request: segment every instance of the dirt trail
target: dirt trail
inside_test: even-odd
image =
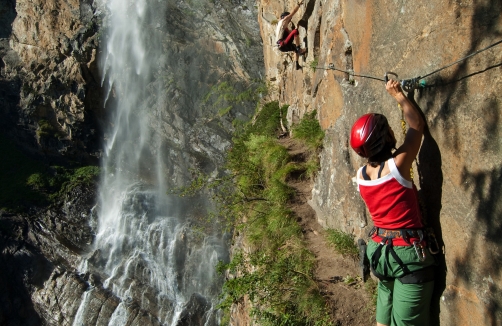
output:
[[[307,202],[311,195],[313,183],[310,179],[291,179],[287,183],[297,191],[295,197],[289,206],[297,215],[309,249],[316,256],[317,266],[315,273],[318,286],[331,308],[331,313],[336,325],[365,326],[374,324],[374,311],[369,293],[365,290],[365,285],[359,277],[359,271],[358,262],[349,257],[344,257],[336,252],[326,239],[326,231],[319,225],[314,211]],[[301,161],[305,159],[306,147],[290,137],[280,139],[279,143],[286,148],[295,161]]]

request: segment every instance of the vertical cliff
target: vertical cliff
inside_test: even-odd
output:
[[[102,83],[106,81],[97,64],[107,50],[103,44],[109,22],[106,1],[80,0],[8,0],[0,2],[0,122],[2,133],[25,153],[45,164],[65,164],[70,161],[82,164],[97,163],[103,152],[102,148],[110,120],[111,108],[119,95],[112,89],[106,102]],[[161,46],[164,50],[161,66],[155,71],[145,96],[154,88],[164,89],[162,98],[149,98],[154,104],[145,114],[149,116],[151,123],[149,132],[159,135],[158,142],[150,144],[144,160],[163,151],[163,173],[169,176],[169,186],[181,186],[191,177],[190,169],[197,166],[206,172],[218,170],[230,141],[233,120],[247,120],[254,111],[255,101],[226,100],[258,85],[254,81],[264,76],[262,49],[255,2],[247,0],[227,1],[189,1],[162,1],[168,10],[155,12],[144,28],[161,36]],[[95,188],[74,188],[50,207],[30,207],[25,214],[0,211],[0,246],[4,268],[0,273],[1,294],[0,323],[31,325],[71,325],[79,313],[85,324],[108,324],[118,304],[127,305],[128,325],[159,325],[159,310],[174,309],[168,303],[161,307],[149,305],[145,295],[135,288],[133,297],[125,303],[101,284],[108,276],[96,272],[80,273],[79,263],[84,255],[100,258],[99,253],[90,252],[96,224],[95,205],[97,196]],[[176,325],[202,324],[209,305],[203,297],[191,296]],[[78,312],[82,299],[88,299],[90,303]],[[194,201],[183,205],[195,209]],[[225,91],[217,87],[225,82]],[[124,6],[137,3],[124,1]],[[216,322],[214,317],[207,324]],[[159,1],[147,1],[152,5]],[[226,94],[224,101],[218,99]]]
[[[98,44],[97,25],[99,20],[91,1],[9,1],[2,2],[0,14],[3,27],[0,37],[1,79],[3,85],[2,126],[4,133],[26,150],[36,154],[43,153],[44,157],[53,160],[62,157],[87,161],[94,161],[99,154],[99,126],[98,119],[102,112],[100,89],[100,80],[96,65],[96,49]]]
[[[371,225],[371,220],[355,188],[353,178],[357,169],[364,162],[348,146],[349,129],[357,117],[367,112],[385,113],[395,131],[400,129],[400,111],[384,89],[383,82],[328,69],[330,63],[339,69],[382,78],[385,72],[394,71],[402,79],[423,76],[502,39],[501,5],[499,1],[438,1],[427,3],[403,1],[342,1],[307,0],[292,20],[299,26],[302,43],[310,50],[302,71],[294,70],[293,55],[281,53],[275,49],[274,29],[280,13],[295,7],[295,1],[273,1],[261,0],[258,17],[264,42],[264,54],[268,80],[277,86],[276,99],[291,105],[287,114],[291,123],[315,108],[326,135],[321,161],[322,169],[317,178],[311,201],[321,225],[344,230],[364,239]],[[427,127],[415,169],[415,181],[426,204],[428,221],[434,227],[443,247],[443,254],[438,257],[440,263],[434,300],[434,321],[443,325],[493,325],[502,322],[502,257],[501,253],[502,191],[500,183],[502,173],[501,112],[501,44],[426,78],[427,87],[417,90],[414,97],[425,115]]]

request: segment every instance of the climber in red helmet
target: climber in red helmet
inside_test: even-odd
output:
[[[385,116],[375,113],[365,114],[354,123],[350,137],[350,144],[356,153],[367,159],[367,163],[358,170],[356,178],[359,192],[367,207],[373,221],[374,227],[370,233],[371,239],[366,247],[372,273],[379,278],[376,319],[377,326],[394,325],[429,325],[429,311],[434,282],[434,259],[427,249],[427,237],[424,227],[419,206],[417,189],[413,183],[410,170],[413,162],[420,148],[425,123],[417,107],[406,97],[397,81],[389,80],[386,84],[386,89],[401,107],[409,127],[403,144],[396,149],[396,138]]]
[[[295,56],[296,70],[301,69],[301,67],[298,62],[299,56],[304,54],[308,51],[305,49],[301,49],[300,45],[299,36],[299,30],[293,27],[291,31],[288,26],[291,22],[291,20],[294,15],[299,9],[302,4],[303,4],[303,0],[300,0],[296,6],[291,13],[286,11],[281,14],[280,19],[277,24],[276,31],[276,38],[278,47],[281,52],[295,52]]]

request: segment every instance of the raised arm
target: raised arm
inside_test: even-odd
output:
[[[386,89],[391,96],[397,101],[403,111],[405,119],[408,125],[408,130],[406,134],[404,142],[397,150],[394,154],[394,160],[402,176],[408,180],[411,180],[410,169],[414,160],[417,155],[421,145],[423,131],[425,123],[418,109],[406,96],[403,92],[398,81],[389,80],[386,85]]]
[[[298,11],[300,7],[303,3],[303,0],[300,0],[295,7],[291,12],[289,15],[284,18],[284,26],[287,26],[296,12]]]

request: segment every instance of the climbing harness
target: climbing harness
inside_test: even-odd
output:
[[[393,244],[393,239],[400,238],[411,244],[409,238],[417,238],[420,240],[414,240],[412,244],[418,257],[421,262],[425,261],[427,255],[423,244],[424,236],[423,230],[419,229],[410,229],[390,230],[374,227],[367,236],[371,237],[376,234],[382,237],[382,238],[371,258],[370,267],[371,270],[374,275],[381,280],[386,281],[391,281],[397,278],[389,276],[390,269],[389,256],[391,256],[401,268],[404,274],[403,276],[397,279],[404,284],[414,284],[425,283],[434,280],[434,266],[432,265],[416,271],[410,271],[396,253]],[[376,272],[376,270],[383,253],[385,260],[383,270],[383,274]]]
[[[443,70],[461,62],[465,60],[489,49],[497,45],[502,43],[502,40],[500,40],[482,49],[476,51],[470,54],[447,65],[442,67],[422,76],[419,76],[407,79],[400,80],[401,87],[408,92],[415,89],[428,87],[425,78],[437,73]],[[314,69],[329,70],[333,70],[345,73],[351,76],[372,79],[387,82],[386,77],[382,78],[377,77],[369,75],[356,74],[352,71],[340,69],[336,68],[333,63],[329,63],[328,67],[317,67]],[[385,74],[394,74],[397,79],[397,74],[389,72]]]

